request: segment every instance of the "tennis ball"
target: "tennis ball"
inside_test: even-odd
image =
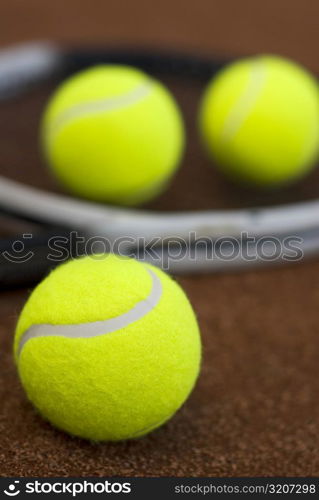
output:
[[[180,161],[184,145],[184,130],[180,112],[174,99],[168,91],[161,83],[135,68],[115,65],[101,65],[83,71],[70,78],[58,88],[49,102],[43,117],[41,134],[44,153],[53,172],[65,187],[75,194],[98,201],[104,201],[116,204],[133,205],[145,202],[161,192],[177,168]]]
[[[201,103],[199,120],[202,136],[208,150],[219,166],[221,170],[233,179],[261,186],[275,186],[290,182],[300,177],[310,170],[318,156],[319,146],[319,95],[317,83],[309,73],[295,63],[280,57],[272,56],[261,56],[241,60],[226,67],[209,84]]]
[[[33,291],[20,316],[16,330],[14,350],[20,378],[30,400],[42,415],[55,426],[73,435],[95,441],[118,440],[140,437],[158,427],[168,420],[184,402],[193,388],[199,369],[201,349],[199,331],[193,310],[184,293],[177,283],[162,271],[150,265],[138,262],[132,259],[106,254],[93,257],[85,257],[70,261],[58,267]]]

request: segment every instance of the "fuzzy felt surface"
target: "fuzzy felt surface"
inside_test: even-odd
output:
[[[220,165],[221,170],[239,181],[246,182],[261,186],[274,186],[291,182],[305,174],[313,167],[318,155],[319,147],[319,90],[315,78],[303,68],[292,61],[276,56],[262,56],[239,60],[225,68],[208,86],[201,105],[200,119],[202,131],[208,150]]]
[[[43,119],[43,145],[48,161],[61,183],[74,193],[95,200],[126,204],[138,204],[151,198],[162,189],[179,165],[184,143],[184,132],[180,112],[171,94],[161,83],[134,68],[112,65],[101,65],[83,71],[61,85],[50,100]]]
[[[154,268],[130,259],[107,255],[81,258],[64,264],[51,273],[34,291],[23,310],[17,326],[15,345],[16,353],[19,340],[24,331],[34,324],[65,325],[87,323],[116,317],[132,308],[136,303],[148,296],[151,284],[149,268],[159,277],[162,285],[162,295],[157,305],[141,318],[118,330],[91,338],[41,337],[28,339],[17,359],[20,378],[29,398],[44,417],[57,427],[71,434],[95,441],[127,439],[140,436],[157,427],[170,418],[183,403],[192,389],[198,374],[200,361],[200,337],[195,315],[183,291],[169,276]]]

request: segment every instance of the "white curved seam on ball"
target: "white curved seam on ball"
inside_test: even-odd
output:
[[[266,80],[266,72],[265,63],[260,60],[256,60],[252,67],[248,83],[244,91],[226,118],[222,132],[222,140],[226,142],[230,141],[232,139],[248,117],[256,102],[261,93],[261,92]]]
[[[150,293],[146,298],[139,302],[130,310],[116,317],[110,319],[78,324],[55,325],[49,324],[39,324],[33,325],[26,330],[21,337],[17,352],[18,358],[23,348],[28,341],[35,338],[46,337],[50,337],[83,338],[90,338],[103,335],[108,334],[128,326],[133,323],[141,319],[156,307],[162,295],[162,284],[159,277],[151,270],[147,269],[152,279],[152,287]]]
[[[48,128],[48,134],[51,136],[57,133],[59,129],[67,123],[82,117],[82,116],[93,115],[108,112],[132,105],[145,98],[150,92],[153,85],[152,79],[147,81],[125,94],[108,98],[106,98],[79,104],[71,107],[60,113],[50,126]]]

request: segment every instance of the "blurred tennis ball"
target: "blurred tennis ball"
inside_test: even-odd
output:
[[[249,184],[274,187],[298,179],[311,169],[318,157],[319,145],[319,95],[317,82],[308,72],[298,65],[286,59],[275,56],[260,56],[241,60],[226,67],[209,83],[201,104],[199,120],[203,140],[209,152],[221,170],[231,178]]]
[[[184,146],[184,130],[180,112],[175,101],[169,92],[161,83],[135,68],[115,65],[102,65],[85,70],[72,77],[60,86],[49,102],[43,118],[42,133],[43,148],[48,161],[54,173],[64,186],[74,193],[94,200],[126,205],[133,205],[142,203],[152,198],[163,190],[179,164]]]
[[[29,398],[44,417],[57,427],[71,434],[95,441],[118,440],[139,437],[155,429],[171,418],[189,396],[198,375],[201,353],[201,344],[198,326],[192,307],[179,285],[161,270],[135,260],[108,254],[99,256],[79,258],[61,265],[48,276],[33,292],[20,315],[15,335],[15,354],[21,380]]]

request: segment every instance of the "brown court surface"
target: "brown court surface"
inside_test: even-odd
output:
[[[64,435],[39,418],[26,399],[18,381],[11,354],[12,334],[19,311],[30,290],[0,292],[0,476],[92,476],[96,475],[159,476],[319,475],[319,325],[319,260],[289,267],[220,275],[186,276],[177,278],[188,294],[197,313],[202,333],[204,356],[201,376],[191,398],[170,423],[146,438],[132,442],[95,445]],[[140,1],[34,1],[2,0],[0,7],[0,45],[33,39],[54,39],[66,44],[96,44],[179,49],[207,55],[229,56],[268,52],[279,53],[296,59],[319,74],[318,43],[319,3],[315,0],[304,2],[290,0],[274,1],[236,0],[212,1],[164,0],[160,2]],[[151,206],[160,210],[175,209],[231,207],[274,203],[313,198],[319,194],[319,173],[313,173],[300,185],[272,194],[257,195],[230,186],[217,175],[201,150],[196,132],[195,116],[201,87],[171,80],[167,82],[183,107],[188,133],[188,144],[184,164],[169,190]],[[13,103],[1,104],[0,135],[0,173],[36,186],[57,189],[45,170],[37,146],[39,117],[52,86],[46,85]]]

